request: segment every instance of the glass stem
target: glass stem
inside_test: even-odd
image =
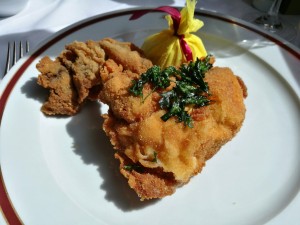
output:
[[[277,0],[273,1],[273,2],[268,12],[269,15],[271,16],[275,16],[277,17],[279,13],[280,5],[281,7],[282,0]]]

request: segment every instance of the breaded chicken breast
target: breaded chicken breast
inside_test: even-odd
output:
[[[164,121],[160,118],[166,113],[157,106],[160,96],[157,92],[150,93],[150,89],[145,88],[145,96],[149,95],[142,103],[139,97],[132,96],[128,91],[131,85],[132,77],[124,78],[124,72],[112,71],[112,76],[108,75],[107,81],[103,84],[103,88],[100,93],[100,99],[110,106],[110,112],[104,116],[104,123],[103,128],[117,152],[115,156],[120,162],[120,171],[128,180],[129,184],[137,193],[141,199],[161,198],[174,192],[177,186],[187,183],[191,177],[200,172],[205,165],[205,161],[211,158],[223,145],[234,137],[241,127],[245,117],[245,111],[244,98],[247,93],[242,81],[228,68],[215,67],[207,72],[205,80],[209,85],[211,95],[213,99],[212,103],[208,106],[192,109],[190,113],[194,121],[193,128],[177,122],[175,118]]]

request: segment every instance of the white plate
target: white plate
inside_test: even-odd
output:
[[[245,102],[247,107],[246,119],[240,132],[232,141],[225,145],[217,155],[208,161],[202,173],[193,178],[189,184],[177,190],[175,194],[161,200],[140,202],[118,171],[118,164],[113,157],[113,150],[101,128],[102,121],[99,114],[107,109],[96,102],[87,104],[79,114],[73,117],[46,117],[39,111],[47,93],[36,84],[37,71],[35,66],[41,57],[48,55],[55,57],[63,49],[64,45],[75,40],[100,39],[106,37],[111,37],[124,41],[131,41],[139,46],[147,35],[168,27],[160,12],[150,13],[135,21],[128,21],[132,11],[120,11],[114,13],[97,16],[76,24],[60,32],[45,42],[31,55],[20,62],[1,83],[0,114],[1,123],[0,144],[2,180],[0,187],[0,202],[3,213],[10,224],[42,225],[53,225],[86,224],[90,225],[141,224],[200,224],[211,225],[296,224],[300,217],[296,209],[300,207],[299,189],[300,185],[300,142],[299,65],[300,53],[281,41],[258,30],[250,24],[219,15],[201,11],[195,15],[205,22],[205,26],[198,34],[203,40],[208,51],[217,57],[216,65],[229,67],[244,80],[248,88],[249,95]]]

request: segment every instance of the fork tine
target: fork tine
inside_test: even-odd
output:
[[[29,41],[26,41],[26,53],[30,52],[29,51]]]
[[[7,49],[7,59],[5,67],[4,76],[6,75],[11,68],[13,66],[17,63],[16,62],[24,56],[24,49],[26,54],[27,53],[29,52],[29,43],[27,40],[25,43],[25,50],[22,41],[19,42],[19,46],[17,49],[16,42],[15,40],[13,43],[13,45],[9,41]],[[12,53],[12,58],[11,56]]]
[[[17,58],[17,54],[16,43],[14,40],[13,49],[13,59],[12,66],[16,64]]]
[[[10,58],[11,58],[10,54],[11,56],[10,43],[8,43],[7,54],[7,59],[5,69],[5,74],[9,71],[10,67]]]
[[[19,46],[19,59],[23,57],[23,48],[22,41],[20,41]]]

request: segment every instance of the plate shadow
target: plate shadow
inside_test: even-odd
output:
[[[72,117],[71,121],[67,125],[66,129],[74,141],[74,152],[81,157],[84,163],[89,165],[91,164],[96,166],[100,176],[103,180],[103,181],[99,188],[106,192],[105,199],[115,204],[115,206],[125,212],[144,208],[157,202],[159,200],[140,201],[135,192],[131,189],[129,187],[125,178],[119,173],[119,162],[114,157],[115,150],[113,148],[108,138],[102,129],[103,120],[101,116],[101,104],[98,102],[87,102],[80,113]]]
[[[21,92],[28,98],[33,99],[43,104],[49,94],[49,91],[46,89],[37,84],[37,78],[34,77],[27,81],[26,82],[21,88]]]

